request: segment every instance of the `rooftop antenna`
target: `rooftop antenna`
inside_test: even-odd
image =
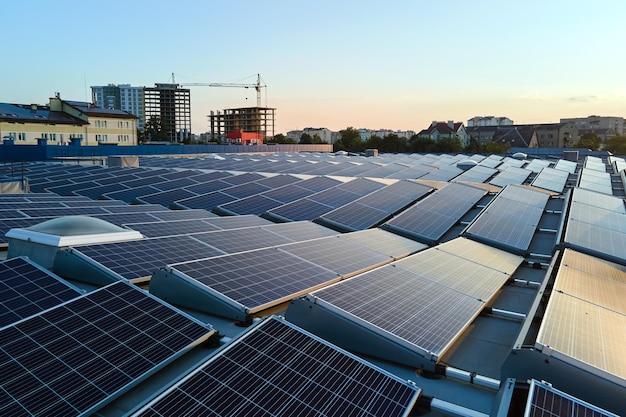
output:
[[[171,76],[172,84],[176,84],[175,77],[174,71],[173,73],[172,71]]]

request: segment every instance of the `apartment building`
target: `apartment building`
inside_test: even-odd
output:
[[[564,118],[560,119],[560,123],[570,123],[576,126],[581,136],[587,133],[593,133],[599,136],[602,140],[606,140],[613,136],[620,135],[624,135],[625,131],[626,120],[622,117],[615,117],[592,115],[591,116],[579,118]]]
[[[467,123],[467,127],[475,127],[498,126],[509,126],[514,124],[513,120],[507,117],[485,116],[476,116],[470,119],[469,119]]]
[[[144,130],[145,119],[144,110],[144,87],[132,86],[129,84],[109,84],[105,86],[92,86],[92,100],[96,107],[112,110],[121,110],[134,115],[137,117],[137,128],[142,131]]]
[[[0,138],[11,141],[17,145],[26,144],[30,145],[37,144],[39,139],[46,140],[48,145],[67,145],[71,143],[79,143],[83,145],[115,145],[126,146],[137,145],[137,128],[135,116],[124,111],[98,108],[92,103],[62,100],[58,94],[49,100],[48,105],[0,103]]]

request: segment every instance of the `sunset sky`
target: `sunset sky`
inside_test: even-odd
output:
[[[594,114],[626,116],[626,1],[469,1],[461,0],[417,1],[218,1],[22,1],[4,2],[0,12],[3,37],[3,61],[0,67],[0,102],[43,103],[57,90],[64,99],[90,99],[89,86],[116,83],[143,85],[169,81],[172,71],[179,82],[223,82],[254,81],[253,74],[260,72],[269,86],[267,104],[277,108],[278,132],[311,126],[340,129],[346,126],[421,130],[432,120],[465,120],[475,115],[507,116],[520,123],[556,121],[560,118]],[[254,91],[236,89],[192,87],[192,113],[194,134],[208,130],[205,116],[211,110],[255,104]]]

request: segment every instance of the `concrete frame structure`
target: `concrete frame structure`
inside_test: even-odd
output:
[[[275,115],[276,109],[268,107],[245,107],[241,108],[233,108],[215,112],[211,111],[209,116],[210,134],[211,141],[224,141],[237,144],[259,144],[268,139],[274,137],[275,127]]]
[[[167,133],[167,137],[170,142],[185,142],[191,140],[191,118],[190,89],[180,88],[179,84],[163,83],[158,83],[153,87],[144,87],[144,106],[145,122],[148,123],[150,119],[156,117],[160,119],[161,129]]]

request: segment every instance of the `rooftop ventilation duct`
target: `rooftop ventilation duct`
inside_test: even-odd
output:
[[[26,256],[46,268],[52,268],[56,254],[60,248],[74,246],[118,242],[142,239],[143,235],[138,232],[122,228],[100,219],[84,216],[65,216],[45,221],[27,228],[13,228],[6,235],[9,247],[8,252],[8,257]]]

